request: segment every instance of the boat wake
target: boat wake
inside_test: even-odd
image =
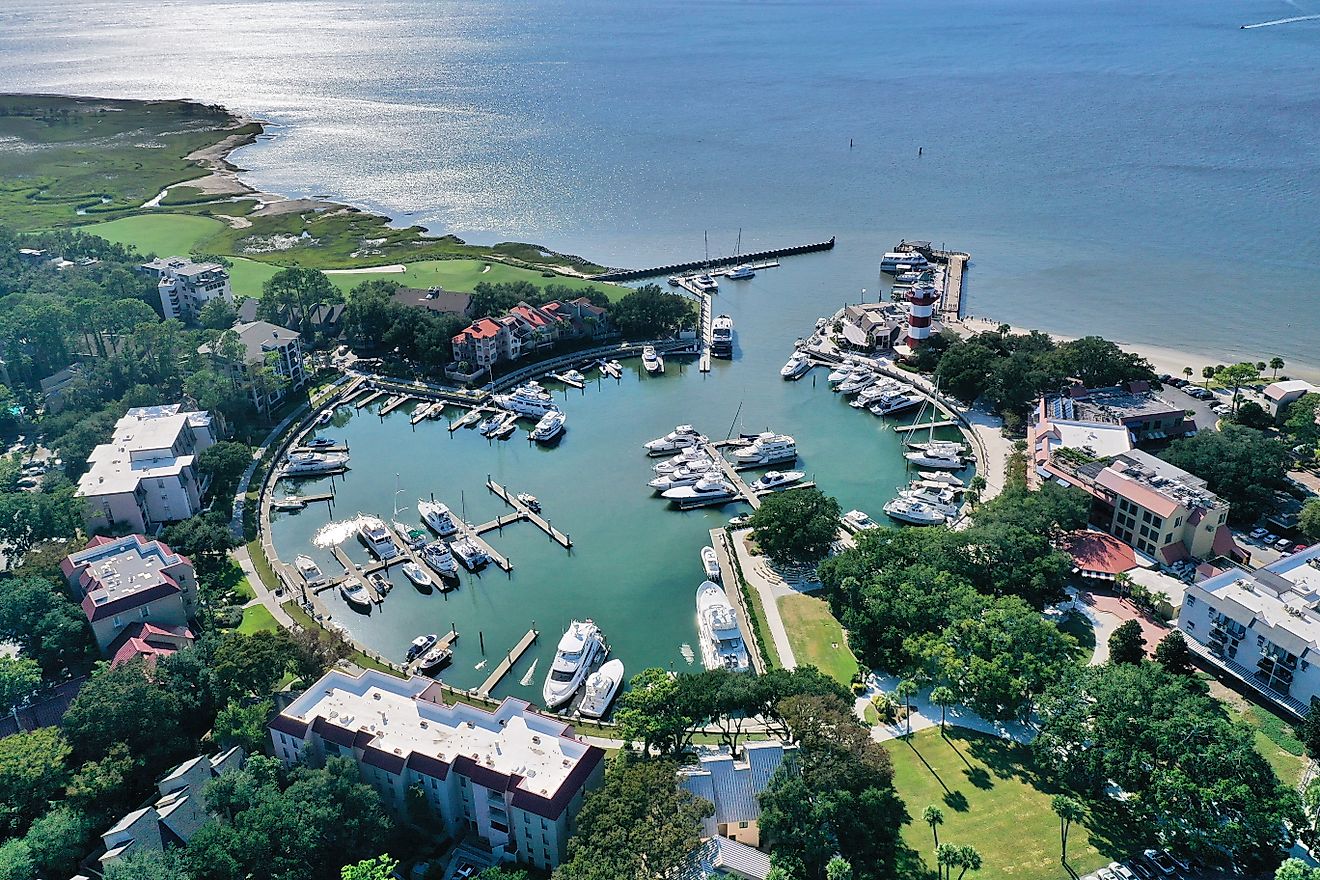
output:
[[[690,644],[684,643],[680,645],[679,650],[685,661],[690,665],[693,665],[695,656],[693,649]]]
[[[358,518],[331,522],[320,528],[313,536],[312,543],[319,548],[326,548],[338,545],[352,537],[355,533],[358,526]]]
[[[540,658],[534,660],[531,666],[520,680],[520,685],[525,687],[533,685],[535,671]]]
[[[1320,20],[1320,15],[1311,14],[1309,15],[1295,16],[1251,24],[1242,25],[1240,29],[1253,29],[1305,21]]]

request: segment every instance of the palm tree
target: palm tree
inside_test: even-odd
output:
[[[959,863],[959,848],[950,844],[942,844],[937,849],[936,853],[937,875],[942,880],[951,877],[951,869]]]
[[[1276,356],[1271,359],[1268,365],[1273,371],[1272,379],[1276,377],[1279,370],[1285,367],[1285,362],[1280,356]]]
[[[1194,371],[1192,367],[1188,366],[1183,368],[1182,373],[1189,381],[1194,374]]]
[[[919,690],[916,682],[910,679],[904,679],[899,682],[895,689],[895,697],[901,702],[905,712],[906,735],[910,735],[911,731],[910,722],[911,708],[909,704],[909,699]]]
[[[1066,795],[1060,794],[1053,797],[1051,803],[1052,808],[1060,818],[1061,848],[1061,863],[1067,865],[1066,855],[1068,835],[1072,823],[1081,821],[1084,816],[1084,808],[1076,799]]]
[[[982,866],[982,858],[979,852],[973,847],[965,845],[958,848],[957,857],[957,864],[962,868],[956,880],[961,880],[969,869],[973,871],[979,871]]]
[[[1209,381],[1215,376],[1215,368],[1211,366],[1206,366],[1201,369],[1201,374],[1205,380],[1205,386],[1208,391]]]
[[[931,701],[940,707],[941,711],[941,733],[943,734],[945,727],[946,712],[948,707],[956,702],[956,697],[951,688],[942,685],[934,688],[931,692],[930,697]]]
[[[1125,572],[1121,572],[1114,575],[1113,582],[1115,587],[1115,591],[1121,596],[1126,596],[1130,594],[1134,583],[1132,577]]]
[[[940,846],[938,838],[938,826],[944,823],[944,814],[938,806],[930,805],[923,810],[922,818],[931,828],[934,840],[934,845],[937,852]]]

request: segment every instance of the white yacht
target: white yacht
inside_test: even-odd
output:
[[[749,446],[736,449],[730,455],[737,466],[751,466],[766,465],[794,461],[797,456],[796,442],[792,436],[770,432],[763,432]]]
[[[547,413],[539,420],[529,435],[531,440],[544,443],[552,441],[564,431],[567,417],[562,411],[556,410]]]
[[[958,497],[964,490],[960,487],[947,486],[936,482],[923,480],[911,480],[900,494],[906,497],[932,504],[945,506],[955,510],[959,504]]]
[[[655,490],[662,492],[678,487],[694,485],[702,479],[708,476],[716,478],[720,478],[720,471],[708,468],[698,467],[694,468],[683,468],[666,475],[661,475],[648,482],[648,486]]]
[[[707,546],[702,548],[700,555],[707,580],[718,582],[722,580],[718,559],[715,549],[711,546]]]
[[[704,581],[697,590],[696,601],[701,650],[703,665],[708,669],[724,668],[734,672],[747,672],[750,668],[748,652],[734,611],[723,589],[712,581]]]
[[[856,394],[877,381],[879,377],[874,371],[867,369],[860,369],[843,382],[838,385],[836,390],[842,394],[847,395]]]
[[[710,354],[715,357],[731,358],[733,350],[733,319],[727,315],[719,315],[714,320],[712,325]]]
[[[509,413],[503,412],[495,412],[479,422],[476,427],[479,433],[488,436],[502,424]]]
[[[513,434],[516,428],[515,422],[516,420],[511,413],[508,419],[488,435],[492,439],[504,439]]]
[[[454,557],[467,569],[474,572],[485,566],[491,559],[481,547],[468,537],[463,537],[450,543],[450,548]]]
[[[520,415],[540,417],[551,411],[558,409],[552,398],[536,381],[532,380],[520,385],[512,393],[495,395],[493,399],[497,405],[516,414]]]
[[[677,455],[655,465],[652,470],[658,475],[664,475],[672,473],[684,468],[689,469],[699,468],[705,465],[713,464],[712,458],[704,448],[697,446],[693,446],[685,449]]]
[[[438,634],[428,634],[416,637],[410,644],[405,656],[407,661],[411,661],[417,657],[424,654],[435,646],[439,640]]]
[[[649,456],[663,455],[699,445],[703,439],[691,425],[680,425],[664,436],[647,442],[642,446]]]
[[[348,454],[343,452],[290,452],[287,457],[282,472],[287,475],[309,475],[324,474],[341,471],[347,467],[349,459]]]
[[[921,405],[924,400],[916,393],[887,392],[868,406],[869,411],[876,416],[885,416],[906,411]]]
[[[781,377],[787,380],[796,379],[801,377],[807,373],[811,368],[811,362],[808,356],[803,352],[799,351],[795,351],[781,369]]]
[[[303,510],[306,506],[306,501],[297,495],[290,495],[271,499],[270,507],[275,510],[289,512]]]
[[[309,586],[317,586],[325,582],[325,577],[314,560],[310,557],[306,555],[297,555],[294,560],[295,566],[301,575]]]
[[[769,491],[785,487],[801,481],[805,475],[802,471],[788,471],[784,472],[772,470],[767,472],[752,484],[751,488],[756,491]]]
[[[573,620],[558,644],[556,654],[546,678],[543,689],[543,700],[546,709],[554,709],[570,701],[589,673],[591,665],[605,652],[604,640],[600,630],[590,618],[582,621]]]
[[[425,590],[431,588],[434,582],[429,573],[417,563],[411,561],[402,565],[402,570],[405,576],[417,587]]]
[[[706,292],[713,292],[718,290],[718,283],[713,276],[708,273],[702,273],[692,278],[692,283],[699,291]]]
[[[896,284],[903,285],[914,285],[922,280],[922,271],[908,270],[896,274],[895,280]]]
[[[421,551],[421,558],[434,570],[443,577],[455,577],[457,573],[457,564],[453,555],[448,546],[442,541],[438,540],[426,545]]]
[[[371,598],[365,586],[358,578],[349,576],[341,583],[339,589],[344,599],[352,605],[369,609],[371,605]]]
[[[900,496],[885,504],[883,509],[887,516],[898,521],[914,525],[928,526],[945,524],[948,518],[948,514],[945,509],[906,497]]]
[[[692,485],[675,487],[662,492],[662,498],[678,502],[683,506],[691,506],[720,503],[731,500],[738,495],[734,487],[716,473],[705,475]]]
[[[957,470],[964,467],[961,444],[948,441],[933,441],[912,449],[904,455],[906,459],[919,467],[950,470]]]
[[[452,661],[452,649],[442,644],[437,644],[422,655],[418,662],[419,672],[428,673],[445,665]]]
[[[843,514],[842,519],[845,525],[855,531],[862,531],[880,528],[879,524],[874,521],[865,512],[855,509]]]
[[[579,706],[579,713],[585,717],[600,718],[606,713],[624,678],[625,669],[621,660],[614,659],[603,664],[599,670],[588,676],[584,688],[583,697]]]
[[[883,254],[880,264],[880,271],[888,273],[894,273],[900,270],[900,266],[908,269],[902,271],[925,269],[929,264],[924,254],[913,252],[890,252]]]
[[[417,509],[422,519],[426,525],[441,537],[447,537],[457,532],[458,528],[449,509],[446,505],[438,502],[419,499],[417,503]]]
[[[827,380],[831,386],[835,386],[850,378],[853,374],[861,369],[857,364],[850,359],[846,359],[827,375]]]
[[[642,356],[642,362],[646,372],[653,374],[662,370],[662,365],[658,355],[654,346],[648,345],[643,348]]]
[[[573,382],[581,383],[585,383],[586,379],[582,373],[576,369],[571,369],[562,375]]]
[[[359,537],[371,552],[381,560],[388,560],[398,555],[399,549],[395,543],[391,534],[383,521],[375,516],[362,516],[359,520],[357,532]]]
[[[747,265],[737,265],[726,273],[726,277],[732,280],[745,280],[755,277],[755,271]]]
[[[859,407],[868,407],[886,394],[891,394],[901,390],[901,386],[896,381],[885,378],[881,378],[858,393],[851,405]]]
[[[924,480],[931,482],[938,483],[953,487],[965,487],[964,481],[952,474],[941,472],[919,472],[919,477]]]
[[[332,438],[322,436],[318,436],[309,440],[303,444],[307,448],[315,450],[322,450],[337,446],[338,442]]]
[[[328,424],[332,421],[334,414],[333,408],[326,410],[319,415],[316,421],[316,425],[321,426]]]
[[[429,539],[429,534],[425,531],[396,520],[392,520],[391,525],[396,533],[407,545],[411,549],[418,549],[426,544]]]

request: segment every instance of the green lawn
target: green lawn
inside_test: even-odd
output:
[[[1292,786],[1299,784],[1306,765],[1303,744],[1296,736],[1292,726],[1289,722],[1261,707],[1252,705],[1239,716],[1243,721],[1255,729],[1256,748],[1265,757],[1281,780]]]
[[[185,214],[162,213],[132,216],[81,227],[80,231],[99,236],[111,242],[133,246],[144,255],[153,252],[160,256],[186,256],[203,241],[219,232],[226,224],[209,217]]]
[[[905,842],[920,853],[929,868],[933,868],[931,828],[920,819],[925,806],[934,805],[943,811],[944,824],[939,827],[940,842],[975,847],[982,855],[984,867],[975,877],[1023,880],[1060,880],[1068,875],[1060,865],[1059,822],[1050,805],[1052,792],[1042,786],[1028,746],[960,728],[949,727],[946,739],[937,728],[916,732],[909,741],[891,740],[885,744],[893,759],[896,789],[914,820],[903,831]],[[1082,875],[1138,848],[1111,819],[1092,816],[1083,828],[1074,826],[1069,837],[1070,865]]]
[[[280,627],[269,610],[263,605],[254,605],[244,609],[242,622],[237,628],[237,632],[247,635],[262,631],[275,631]]]
[[[779,597],[777,605],[798,665],[813,665],[846,686],[851,683],[858,669],[858,661],[847,645],[842,627],[830,612],[829,605],[822,599],[802,593]]]

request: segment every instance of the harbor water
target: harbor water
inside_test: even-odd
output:
[[[735,318],[735,356],[702,375],[694,359],[669,358],[664,375],[647,375],[636,358],[625,361],[620,382],[585,370],[590,380],[582,391],[548,381],[568,417],[568,430],[553,449],[526,440],[526,419],[510,441],[489,441],[469,427],[450,433],[445,420],[410,425],[406,406],[381,419],[368,409],[343,408],[323,431],[351,448],[351,471],[333,479],[337,496],[333,511],[318,503],[296,513],[273,513],[273,540],[283,561],[309,552],[328,575],[341,572],[325,542],[336,538],[355,563],[368,562],[367,550],[342,523],[364,512],[390,520],[397,502],[400,521],[417,525],[416,500],[431,494],[476,525],[510,510],[484,487],[488,475],[511,491],[537,495],[546,518],[574,541],[571,555],[531,523],[519,522],[483,536],[514,564],[511,577],[490,565],[479,577],[463,573],[460,588],[445,595],[417,593],[396,566],[391,575],[396,588],[369,615],[352,610],[335,591],[320,594],[333,616],[366,645],[398,661],[414,635],[459,628],[453,664],[440,675],[455,685],[475,688],[531,625],[543,636],[493,692],[537,700],[558,638],[572,618],[594,618],[631,675],[650,665],[685,670],[694,654],[699,659],[694,600],[703,575],[698,551],[709,542],[709,530],[750,509],[738,504],[679,513],[647,487],[653,464],[641,444],[687,422],[712,438],[770,429],[794,435],[801,455],[796,466],[847,509],[861,508],[883,522],[882,506],[908,477],[899,434],[829,390],[825,370],[818,368],[798,382],[784,381],[778,373],[799,335],[808,335],[818,315],[837,309],[811,281],[820,255],[798,258],[747,281],[723,281],[714,308]],[[331,478],[298,481],[306,494],[327,490]],[[538,664],[529,685],[521,685],[532,663]]]

